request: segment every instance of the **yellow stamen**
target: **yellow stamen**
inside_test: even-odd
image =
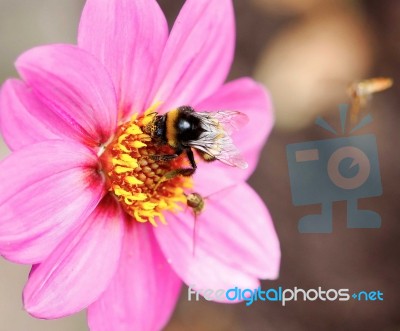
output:
[[[144,143],[140,141],[135,141],[131,143],[130,142],[130,146],[138,149],[144,147],[148,146]]]
[[[136,178],[137,177],[131,176],[127,176],[125,179],[126,182],[132,185],[142,185],[143,183],[143,182]]]
[[[136,135],[144,133],[142,131],[137,125],[134,124],[132,125],[126,129],[126,133],[129,135]]]
[[[153,210],[159,205],[156,203],[146,202],[144,203],[143,204],[143,209],[148,210]]]
[[[115,173],[120,174],[129,172],[133,170],[133,168],[129,168],[121,166],[118,166],[114,168]]]

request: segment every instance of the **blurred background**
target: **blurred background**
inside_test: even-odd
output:
[[[229,79],[250,75],[267,86],[272,94],[276,113],[276,126],[264,150],[257,170],[249,181],[269,206],[281,243],[282,261],[280,278],[275,282],[263,281],[262,288],[282,286],[288,288],[348,288],[352,290],[384,291],[384,302],[289,302],[285,308],[278,303],[255,303],[250,308],[243,305],[224,305],[207,302],[188,302],[186,287],[182,292],[182,297],[166,331],[240,331],[371,330],[400,331],[400,239],[399,170],[400,154],[397,147],[400,140],[400,92],[396,82],[400,82],[400,0],[236,0],[237,46],[235,61]],[[333,234],[300,234],[297,229],[298,219],[305,215],[319,212],[320,206],[296,207],[292,205],[286,154],[286,144],[333,138],[332,134],[312,124],[317,116],[323,116],[332,126],[339,127],[337,105],[347,101],[346,88],[352,81],[375,76],[388,76],[395,79],[394,88],[374,96],[366,111],[372,114],[374,122],[359,133],[374,133],[377,139],[383,190],[383,196],[362,200],[360,206],[378,212],[382,218],[382,227],[378,229],[347,229],[346,224],[346,202],[333,203]],[[74,43],[83,0],[0,0],[0,84],[9,76],[16,76],[13,63],[20,53],[36,45],[59,42]],[[29,317],[22,309],[21,293],[29,269],[0,260],[0,331],[51,330],[87,330],[85,313],[57,321],[40,321]],[[158,0],[172,24],[184,0]],[[0,143],[0,155],[2,159],[8,153],[5,145]]]

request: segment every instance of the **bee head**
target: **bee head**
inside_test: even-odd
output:
[[[160,115],[152,114],[151,120],[144,126],[143,131],[151,136],[151,138],[155,139],[155,140],[160,142],[165,140],[165,126],[166,116],[164,115]]]
[[[155,117],[154,124],[155,129],[153,133],[153,138],[160,139],[164,140],[165,130],[165,123],[166,119],[165,115],[158,115]]]

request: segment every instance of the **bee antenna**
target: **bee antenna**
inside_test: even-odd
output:
[[[153,112],[149,112],[151,113],[146,114],[146,116],[151,116],[157,114],[159,114],[155,111]]]
[[[144,114],[146,115],[144,116],[147,116],[152,114],[156,114],[158,113],[154,110],[160,107],[159,106],[163,103],[161,102],[155,102],[154,104],[150,106],[151,107],[147,109]]]

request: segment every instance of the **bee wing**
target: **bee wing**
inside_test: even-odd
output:
[[[194,141],[190,141],[188,145],[200,151],[202,151],[214,157],[223,163],[240,168],[245,169],[249,166],[241,156],[240,153],[233,143],[233,142],[230,136],[233,132],[238,130],[248,122],[248,118],[245,114],[235,111],[231,111],[206,112],[196,112],[196,115],[201,121],[204,131],[198,139]]]
[[[242,158],[239,151],[234,144],[230,136],[225,133],[220,131],[221,132],[208,132],[204,133],[200,139],[189,143],[190,146],[201,151],[206,153],[214,157],[218,160],[228,165],[236,167],[243,169],[246,169],[248,166],[247,162]]]
[[[207,124],[208,121],[210,126],[221,126],[226,133],[230,135],[234,132],[239,130],[239,129],[247,124],[249,120],[248,116],[240,112],[236,111],[232,111],[226,110],[228,111],[206,112],[199,112],[195,113],[202,119],[203,124]]]

